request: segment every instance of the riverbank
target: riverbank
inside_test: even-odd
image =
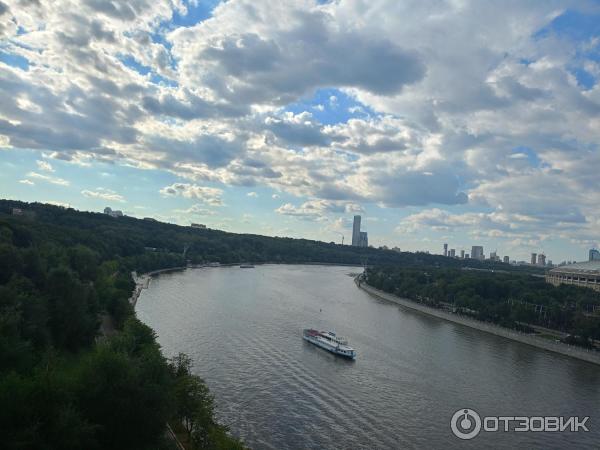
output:
[[[571,357],[595,364],[600,365],[600,352],[588,350],[553,341],[536,336],[520,332],[489,323],[451,313],[424,305],[407,299],[401,298],[377,289],[370,286],[363,281],[359,281],[359,277],[355,277],[355,282],[358,287],[373,296],[399,305],[412,310],[454,323],[472,328],[545,350]]]

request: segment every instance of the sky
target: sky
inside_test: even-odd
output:
[[[0,198],[47,202],[98,212],[109,206],[136,217],[149,217],[184,225],[194,222],[229,231],[350,242],[352,215],[360,214],[371,245],[441,253],[444,242],[458,251],[480,245],[516,260],[528,260],[530,252],[544,253],[555,262],[586,259],[588,249],[600,246],[600,1],[363,0],[316,1],[87,0],[0,0]]]

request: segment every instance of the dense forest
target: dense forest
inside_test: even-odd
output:
[[[17,247],[27,247],[28,235],[35,233],[40,239],[68,249],[80,245],[92,251],[102,260],[117,260],[120,267],[143,272],[156,269],[181,266],[186,263],[197,264],[207,262],[231,263],[246,262],[300,263],[315,262],[345,264],[395,264],[405,266],[465,267],[543,273],[543,269],[524,266],[516,268],[505,263],[452,258],[424,253],[399,252],[372,248],[362,248],[310,240],[231,233],[218,230],[193,228],[149,220],[142,220],[126,216],[116,218],[103,214],[78,211],[45,204],[0,200],[0,218],[5,224],[19,230],[16,243]],[[10,215],[12,208],[21,208],[25,215],[17,217]]]
[[[181,253],[172,252],[173,246],[147,256],[142,246],[149,240],[166,247],[175,243],[149,236],[133,238],[136,231],[132,228],[129,235],[102,225],[102,220],[87,220],[94,216],[70,211],[66,217],[59,208],[36,205],[35,212],[23,205],[26,214],[18,217],[0,214],[0,428],[2,449],[175,449],[173,440],[167,436],[167,423],[193,449],[243,449],[243,445],[227,433],[227,429],[215,422],[213,400],[204,382],[192,373],[190,360],[183,354],[169,361],[162,355],[152,330],[137,320],[128,301],[133,288],[130,269],[143,270],[181,264]]]
[[[233,449],[244,447],[214,420],[213,400],[204,382],[193,373],[189,359],[183,354],[169,361],[162,355],[153,331],[136,319],[128,300],[134,287],[130,271],[142,272],[205,262],[281,262],[292,263],[315,262],[355,264],[389,264],[405,268],[426,266],[457,271],[461,267],[513,270],[510,266],[449,258],[433,255],[354,247],[307,240],[227,233],[219,230],[200,229],[126,217],[115,217],[36,203],[0,200],[0,428],[3,449],[151,449],[172,448],[173,442],[166,437],[167,423],[187,442],[188,448],[207,449]]]
[[[493,322],[506,327],[532,331],[528,325],[536,325],[569,333],[568,342],[588,347],[592,347],[592,339],[600,340],[600,315],[593,315],[594,307],[600,305],[600,293],[587,288],[568,285],[554,286],[545,282],[543,278],[526,274],[469,270],[465,268],[453,268],[382,266],[368,268],[366,276],[368,284],[386,292],[433,306],[472,316],[480,320]]]

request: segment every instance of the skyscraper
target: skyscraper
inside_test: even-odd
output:
[[[538,265],[543,266],[547,265],[546,264],[546,256],[543,254],[539,254],[538,257]]]
[[[465,251],[463,250],[461,250],[460,257],[462,259],[466,258],[465,257]]]
[[[536,265],[537,259],[537,254],[535,253],[531,253],[531,265]]]
[[[504,256],[503,261],[504,263],[509,264],[510,260],[509,256]]]
[[[448,256],[448,244],[446,243],[443,244],[443,250],[444,248],[443,252],[444,256]]]
[[[589,261],[593,261],[600,260],[600,251],[599,251],[596,249],[590,249],[589,252]]]
[[[352,246],[360,246],[360,233],[361,221],[361,217],[360,215],[356,215],[354,216],[353,225],[352,242]]]
[[[362,230],[359,234],[359,246],[362,247],[368,247],[368,236],[367,232],[362,232]]]
[[[471,257],[471,258],[475,259],[482,260],[484,259],[483,248],[482,246],[472,246]]]
[[[456,255],[456,253],[455,249],[450,249],[449,253],[448,254],[449,257],[453,257],[453,259]]]

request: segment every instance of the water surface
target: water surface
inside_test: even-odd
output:
[[[268,265],[253,269],[225,268],[196,269],[157,277],[140,297],[136,310],[138,317],[154,329],[167,357],[183,351],[191,356],[195,364],[194,371],[204,378],[215,396],[219,419],[254,449],[435,448],[600,448],[600,367],[417,313],[372,297],[357,288],[348,274],[360,270],[346,267]],[[486,415],[569,415],[590,416],[588,433],[483,433],[471,441],[460,441],[450,431],[449,420],[456,410],[467,407]],[[344,360],[301,340],[302,329],[310,327],[334,331],[347,337],[358,353],[357,361]]]

